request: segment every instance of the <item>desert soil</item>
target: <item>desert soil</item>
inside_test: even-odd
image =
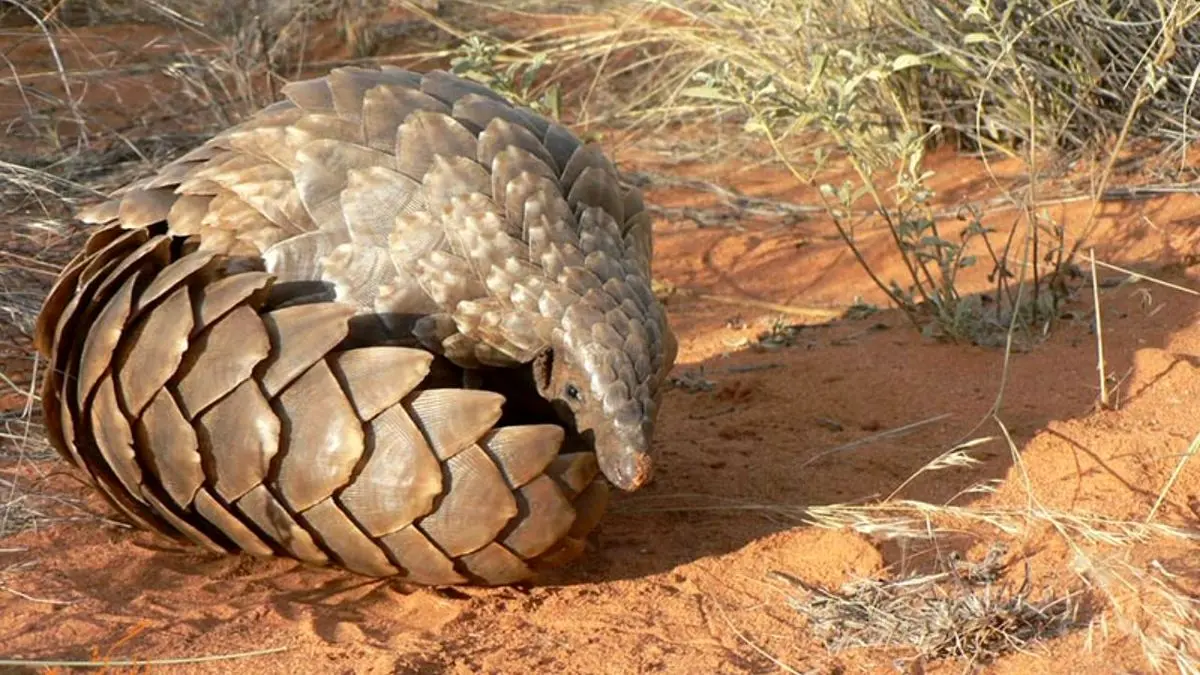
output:
[[[1200,334],[1197,297],[1145,282],[1103,283],[1100,292],[1106,367],[1112,378],[1116,409],[1100,410],[1091,286],[1080,287],[1065,319],[1032,349],[1012,354],[998,417],[1012,436],[1014,454],[990,417],[1006,367],[1003,349],[940,342],[920,336],[895,310],[832,320],[827,311],[884,300],[818,212],[799,219],[747,214],[728,222],[701,227],[678,209],[721,207],[709,193],[661,184],[647,188],[647,202],[669,210],[655,222],[656,274],[670,290],[668,308],[681,343],[674,388],[666,395],[657,441],[662,470],[651,487],[616,499],[587,558],[531,588],[467,589],[410,588],[281,560],[216,557],[119,525],[101,500],[34,442],[0,446],[0,475],[28,497],[4,512],[13,519],[21,508],[55,515],[0,541],[0,658],[74,659],[195,657],[285,647],[284,651],[239,661],[153,668],[178,673],[662,673],[895,672],[903,651],[870,649],[831,654],[787,600],[797,590],[776,580],[774,570],[829,589],[857,578],[925,572],[940,551],[924,541],[903,545],[843,529],[821,528],[760,507],[861,503],[887,496],[926,463],[965,438],[1000,437],[971,451],[979,464],[924,474],[895,497],[970,507],[981,512],[1041,508],[1128,521],[1144,521],[1199,428]],[[1179,194],[1105,202],[1095,240],[1097,258],[1198,290],[1196,197]],[[996,673],[1149,673],[1139,642],[1117,629],[1119,619],[1101,604],[1093,624],[1001,659],[983,670]],[[697,131],[682,128],[665,137],[620,143],[617,158],[624,169],[717,181],[756,196],[810,206],[817,202],[782,170],[762,166],[671,161],[674,148],[695,140]],[[973,525],[945,545],[978,559],[999,539],[1008,545],[1009,581],[1020,584],[1028,565],[1036,593],[1068,593],[1084,586],[1079,551],[1049,525],[1034,521],[1011,536]],[[1152,538],[1118,549],[1080,543],[1090,556],[1116,556],[1133,565],[1160,564],[1187,593],[1200,588],[1195,549],[1174,538]],[[940,204],[985,203],[1000,195],[980,163],[943,150],[932,159]],[[1,403],[10,435],[20,436],[32,361],[29,339],[7,326]],[[1200,528],[1200,459],[1186,464],[1156,514],[1157,522]],[[884,279],[903,278],[885,231],[865,223],[861,231],[866,256]],[[1046,213],[1071,229],[1084,223],[1088,201],[1047,205]],[[790,308],[783,343],[763,346],[759,340],[782,316],[763,302]],[[925,672],[963,672],[963,662],[928,663]],[[995,227],[1008,228],[1017,214],[999,211],[987,216]],[[983,270],[963,282],[966,291],[988,290]],[[1002,482],[989,494],[961,492],[989,479]],[[1122,281],[1126,275],[1101,269],[1101,281]],[[921,421],[909,433],[880,434]]]

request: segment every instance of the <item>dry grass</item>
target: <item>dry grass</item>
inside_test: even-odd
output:
[[[772,575],[801,592],[790,600],[829,649],[835,652],[868,647],[910,647],[923,661],[950,658],[963,659],[968,665],[987,664],[1003,655],[1024,650],[1041,641],[1061,635],[1082,625],[1077,594],[1032,601],[1029,575],[1017,590],[997,583],[1003,575],[1003,548],[997,547],[979,563],[966,563],[956,560],[945,561],[946,571],[900,579],[854,581],[836,592],[810,586],[792,576],[777,572]]]

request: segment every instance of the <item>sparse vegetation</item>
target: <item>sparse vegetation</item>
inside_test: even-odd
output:
[[[470,35],[456,50],[456,55],[450,60],[451,72],[481,83],[501,93],[511,100],[528,107],[554,120],[561,120],[562,112],[561,88],[556,84],[551,84],[543,91],[534,92],[534,84],[539,74],[547,64],[545,53],[535,54],[530,63],[516,62],[500,69],[496,62],[502,46],[497,41],[478,35]]]
[[[1197,3],[985,2],[924,3],[843,1],[832,3],[723,1],[715,3],[674,2],[693,22],[677,38],[707,62],[699,63],[692,84],[674,95],[744,110],[746,132],[762,135],[800,183],[816,185],[846,245],[891,301],[929,334],[996,345],[1011,323],[1026,339],[1042,332],[1072,288],[1081,247],[1088,239],[1095,213],[1073,233],[1037,208],[1041,178],[1062,172],[1070,159],[1101,157],[1092,175],[1092,197],[1097,204],[1111,181],[1117,159],[1134,139],[1158,142],[1185,170],[1188,144],[1194,139],[1193,74],[1200,61]],[[959,224],[935,212],[924,156],[929,148],[948,142],[978,153],[984,162],[1008,155],[1024,162],[1023,180],[1006,186],[1007,200],[1023,215],[1019,222],[999,231],[992,215],[957,204]],[[860,253],[857,232],[877,217],[887,229],[908,272],[904,279],[879,279]],[[958,289],[959,273],[985,259],[988,277],[996,286],[991,313]],[[808,157],[797,156],[793,141],[817,129],[833,140],[833,147],[818,145]],[[835,184],[826,180],[826,163],[836,155],[852,165],[854,179]],[[869,216],[856,215],[852,208],[865,202]],[[1027,282],[1031,288],[1019,297],[1014,288]]]
[[[69,216],[74,207],[162,164],[201,137],[270,102],[286,80],[370,56],[408,64],[446,66],[584,132],[643,139],[694,124],[717,130],[690,152],[690,159],[783,165],[809,204],[749,194],[712,181],[623,169],[630,183],[705,192],[720,202],[715,209],[654,207],[668,219],[689,219],[702,228],[735,226],[746,217],[776,218],[789,227],[808,218],[829,218],[842,244],[889,302],[926,336],[1004,349],[1005,371],[996,385],[997,401],[986,423],[1003,433],[955,444],[888,495],[867,503],[798,506],[735,500],[681,500],[665,494],[626,503],[633,511],[731,511],[860,534],[872,540],[936,549],[955,535],[1015,543],[1048,532],[1072,551],[1067,588],[1040,589],[1042,578],[1010,573],[1024,567],[1020,555],[987,558],[976,566],[862,581],[834,593],[786,575],[774,577],[793,593],[793,604],[832,650],[905,647],[918,657],[981,664],[1072,631],[1086,633],[1088,646],[1112,633],[1133,639],[1153,672],[1200,673],[1200,601],[1183,573],[1153,556],[1154,545],[1200,546],[1200,523],[1158,513],[1180,473],[1196,470],[1194,443],[1181,455],[1166,485],[1141,486],[1158,498],[1145,519],[1052,508],[1041,503],[1011,438],[1012,481],[1024,476],[1025,507],[959,503],[997,492],[998,483],[983,479],[944,504],[900,496],[919,475],[977,468],[976,449],[1007,436],[1000,414],[1011,354],[1043,340],[1080,288],[1092,289],[1084,258],[1103,200],[1129,196],[1116,183],[1195,181],[1192,146],[1200,136],[1200,105],[1194,100],[1200,67],[1200,1],[900,0],[612,0],[596,16],[517,31],[503,25],[484,31],[486,3],[429,3],[311,0],[276,3],[0,0],[0,25],[13,42],[51,50],[51,67],[25,72],[7,51],[0,115],[9,139],[0,160],[0,311],[4,341],[27,340],[40,300],[81,235]],[[21,410],[0,411],[0,537],[89,514],[78,500],[48,493],[40,484],[48,457],[35,410],[36,361],[4,360],[0,390],[25,396]],[[951,149],[985,164],[995,201],[951,203],[933,187],[930,154]],[[856,296],[844,312],[747,301],[743,309],[825,321],[838,314],[877,326],[882,309]],[[82,39],[75,29],[114,22],[148,22],[164,28],[142,43]],[[771,352],[804,343],[804,327],[781,317],[744,345]],[[700,367],[675,374],[675,386],[698,398],[721,392],[719,376]],[[387,53],[388,33],[380,17],[394,9],[428,29]],[[904,274],[888,279],[864,252],[863,240],[883,233]],[[1090,199],[1091,209],[1083,222],[1061,222],[1045,207],[1052,199]],[[321,53],[317,36],[332,32],[348,49]],[[530,0],[519,11],[579,9]]]
[[[867,579],[851,582],[837,592],[815,588],[794,577],[778,572],[773,576],[797,589],[791,603],[804,616],[829,649],[838,652],[855,648],[904,646],[914,648],[920,660],[931,661],[949,657],[961,659],[971,666],[987,664],[1002,656],[1082,625],[1078,600],[1072,596],[1036,600],[1029,598],[1032,582],[1029,578],[1016,590],[997,583],[1003,575],[1001,547],[976,564],[945,560],[944,571],[901,579],[878,580]]]

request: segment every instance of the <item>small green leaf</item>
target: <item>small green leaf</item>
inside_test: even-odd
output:
[[[680,94],[687,97],[731,103],[738,103],[736,99],[723,92],[715,87],[709,86],[701,86],[699,87],[688,87],[680,91]]]
[[[912,54],[902,54],[894,59],[892,63],[892,71],[896,72],[910,68],[924,65],[924,59],[920,55]]]
[[[808,91],[814,91],[824,76],[828,60],[828,54],[821,53],[814,57],[811,69],[812,73],[808,86]]]
[[[851,205],[851,185],[847,180],[838,191],[837,196],[841,204],[848,207]]]
[[[973,18],[985,20],[989,17],[984,6],[981,2],[972,2],[970,6],[964,11],[963,18],[969,20]]]
[[[749,118],[743,125],[743,131],[746,133],[763,133],[769,130],[767,126],[760,118]]]

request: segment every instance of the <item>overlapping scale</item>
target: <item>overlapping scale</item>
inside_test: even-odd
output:
[[[672,338],[649,289],[650,221],[638,189],[621,186],[616,170],[598,147],[477,83],[444,73],[354,67],[284,86],[282,100],[79,215],[97,229],[46,298],[37,326],[36,347],[51,360],[42,395],[49,441],[134,523],[212,550],[277,555],[425,584],[512,583],[577,557],[607,505],[608,491],[593,452],[562,453],[565,431],[554,419],[514,426],[502,423],[505,396],[463,386],[462,367],[513,366],[541,351],[557,331],[629,352],[606,377],[634,378],[627,388],[642,387],[674,358]],[[363,312],[383,311],[379,325],[412,332],[393,336],[352,330]]]

